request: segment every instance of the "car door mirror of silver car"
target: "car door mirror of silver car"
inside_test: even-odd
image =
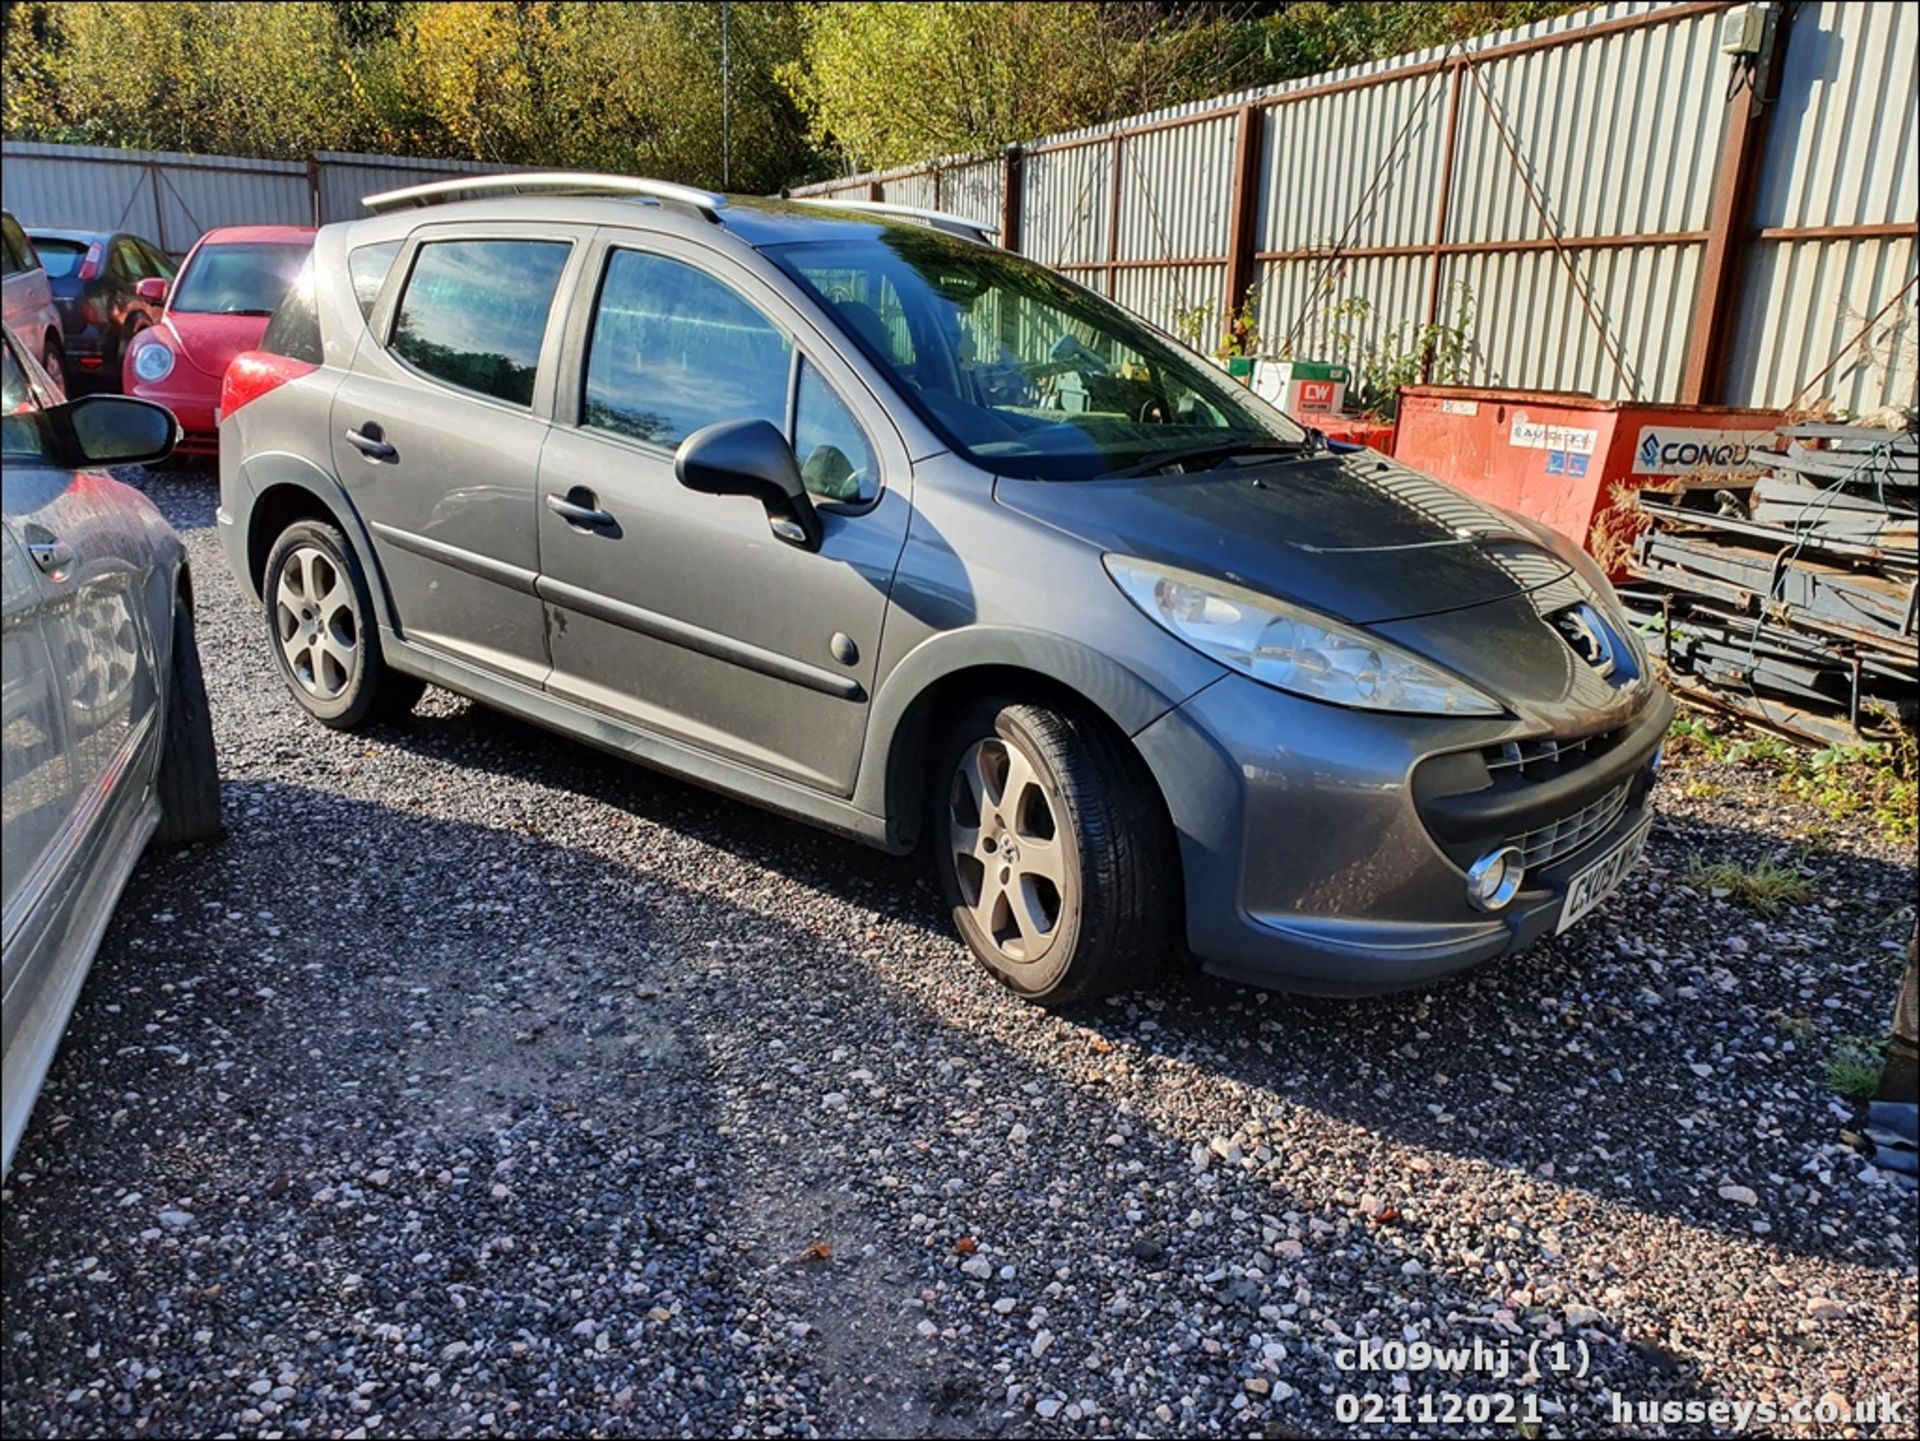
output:
[[[46,429],[50,454],[73,466],[134,464],[156,461],[169,456],[181,432],[173,412],[157,404],[129,397],[103,395],[78,398],[40,412],[39,418]]]
[[[792,448],[780,430],[764,419],[722,422],[702,428],[683,439],[675,455],[675,474],[684,487],[703,494],[752,496],[762,501],[773,533],[784,542],[815,552],[822,544],[822,524],[807,492]]]

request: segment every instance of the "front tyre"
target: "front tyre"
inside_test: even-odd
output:
[[[970,706],[958,719],[938,760],[929,814],[929,834],[942,887],[961,936],[990,974],[1024,998],[1049,1005],[1063,1005],[1127,991],[1148,981],[1167,945],[1178,888],[1169,836],[1147,776],[1122,739],[1097,722],[1068,711],[1008,700],[986,700]]]
[[[160,844],[184,844],[216,837],[222,832],[221,796],[210,711],[198,652],[193,617],[182,600],[174,605],[170,682],[168,686],[161,759],[156,783],[161,815],[155,838]]]
[[[269,643],[293,698],[315,718],[333,729],[351,730],[375,719],[409,712],[425,688],[418,679],[392,671],[384,661],[365,573],[346,539],[334,526],[311,520],[295,522],[280,535],[268,557],[262,592]]]

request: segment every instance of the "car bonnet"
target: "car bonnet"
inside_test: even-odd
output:
[[[1569,566],[1502,512],[1374,452],[1318,453],[1306,457],[1195,473],[1082,481],[1028,481],[999,478],[995,498],[1004,506],[1109,551],[1209,575],[1358,624],[1387,622],[1483,605],[1551,585],[1570,574]]]

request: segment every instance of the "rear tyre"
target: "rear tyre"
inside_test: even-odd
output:
[[[365,573],[351,546],[334,526],[305,519],[286,528],[269,553],[262,589],[264,613],[270,646],[293,698],[323,725],[347,731],[376,720],[409,713],[424,691],[424,682],[389,669],[384,660]]]
[[[162,753],[156,787],[162,815],[154,838],[162,844],[182,844],[214,838],[222,833],[221,796],[211,719],[192,617],[183,601],[174,606],[171,671]]]
[[[1150,979],[1169,942],[1178,892],[1172,846],[1149,779],[1122,739],[1094,720],[1062,709],[991,698],[969,706],[957,720],[937,761],[927,829],[939,878],[957,929],[988,973],[1025,999],[1052,1006],[1095,999],[1138,987]]]

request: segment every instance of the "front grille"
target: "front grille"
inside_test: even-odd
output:
[[[1611,827],[1625,810],[1632,784],[1631,780],[1621,783],[1579,810],[1552,822],[1508,839],[1507,844],[1520,849],[1528,872],[1548,867],[1575,852]]]
[[[1483,748],[1481,753],[1489,772],[1497,782],[1502,776],[1513,775],[1525,779],[1536,778],[1541,771],[1567,764],[1579,764],[1591,753],[1596,754],[1607,749],[1621,732],[1617,730],[1583,737],[1576,740],[1560,740],[1550,737],[1507,742]]]

